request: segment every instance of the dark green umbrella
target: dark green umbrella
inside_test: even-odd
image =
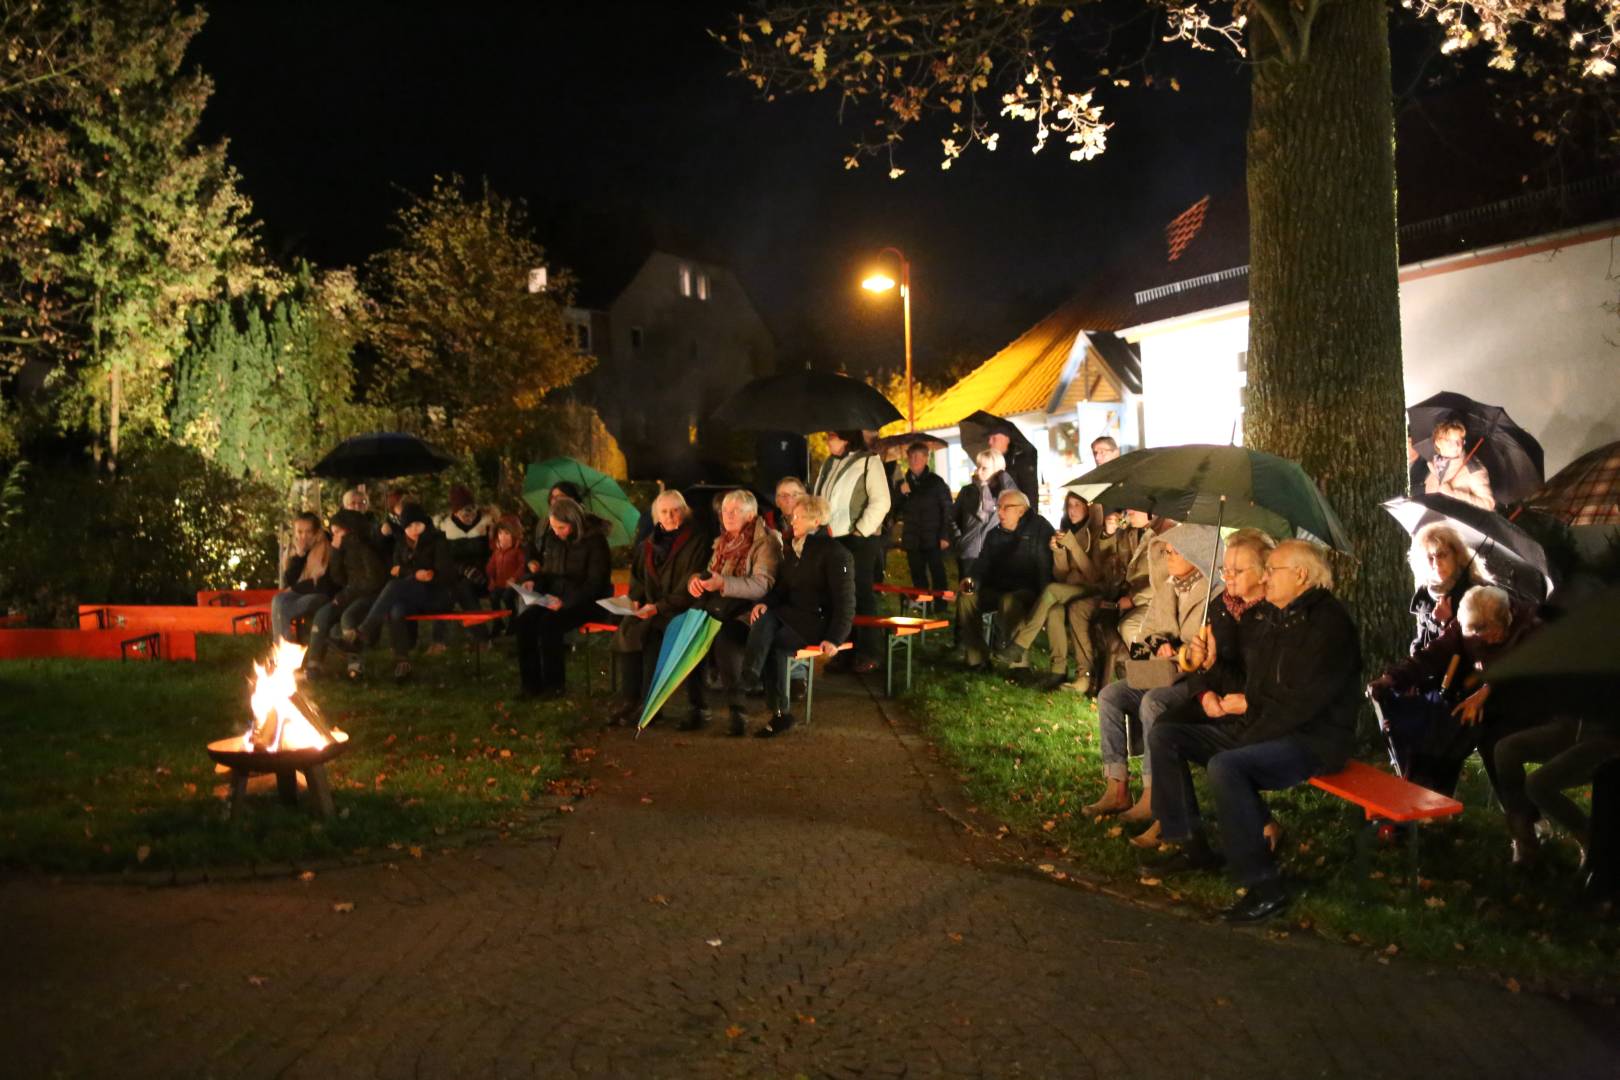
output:
[[[1561,619],[1530,635],[1523,643],[1487,667],[1486,678],[1493,688],[1506,684],[1538,684],[1537,689],[1547,688],[1585,697],[1586,707],[1600,707],[1611,715],[1614,711],[1613,699],[1594,696],[1595,691],[1620,687],[1620,585],[1613,585],[1596,594]]]
[[[1308,539],[1347,553],[1354,549],[1346,530],[1313,481],[1297,463],[1239,446],[1197,444],[1146,449],[1129,453],[1072,480],[1063,486],[1109,484],[1098,498],[1105,506],[1120,506],[1162,515],[1177,521],[1231,527],[1255,527],[1275,537]]]
[[[639,526],[640,512],[615,480],[601,472],[570,458],[559,457],[528,465],[524,484],[524,499],[543,517],[548,513],[550,490],[560,482],[572,483],[581,493],[581,505],[584,510],[608,521],[611,527],[609,541],[612,546],[629,545]]]

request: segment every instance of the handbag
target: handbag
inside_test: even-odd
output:
[[[1132,689],[1146,691],[1171,686],[1180,676],[1174,658],[1162,658],[1154,657],[1147,659],[1128,659],[1125,663],[1127,685]]]

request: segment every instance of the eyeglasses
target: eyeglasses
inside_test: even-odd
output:
[[[1270,576],[1274,571],[1287,570],[1300,570],[1299,567],[1286,564],[1279,564],[1271,563],[1263,573],[1263,576]]]

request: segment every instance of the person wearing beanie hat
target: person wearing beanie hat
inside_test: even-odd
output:
[[[390,577],[365,618],[356,629],[354,639],[345,633],[345,640],[367,641],[387,624],[396,664],[394,675],[396,681],[402,682],[410,676],[409,652],[413,641],[412,626],[407,620],[412,615],[447,611],[450,605],[450,592],[447,583],[457,574],[448,543],[433,527],[426,511],[417,503],[405,502],[398,512],[403,537],[396,549]]]
[[[1147,822],[1152,819],[1150,762],[1144,755],[1142,796],[1133,804],[1129,795],[1128,724],[1133,715],[1141,722],[1143,744],[1157,719],[1191,699],[1191,689],[1174,661],[1178,647],[1199,635],[1207,602],[1220,591],[1219,576],[1212,582],[1207,575],[1219,538],[1213,526],[1183,524],[1172,527],[1149,542],[1158,546],[1164,579],[1157,582],[1138,638],[1148,655],[1128,663],[1127,679],[1109,684],[1096,698],[1104,766],[1105,791],[1101,798],[1083,809],[1086,814],[1120,814],[1123,822]]]
[[[387,569],[367,539],[373,520],[367,515],[351,508],[337,511],[331,521],[331,550],[328,573],[337,589],[330,603],[319,610],[313,619],[309,646],[303,666],[307,673],[313,674],[319,671],[335,631],[354,630],[367,615],[388,578]],[[358,673],[358,656],[350,661],[351,671]]]

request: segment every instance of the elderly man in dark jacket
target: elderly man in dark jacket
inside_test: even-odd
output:
[[[913,586],[920,589],[946,590],[947,582],[944,554],[953,546],[954,512],[952,496],[946,482],[928,467],[928,445],[917,441],[907,448],[908,469],[895,484],[891,504],[902,525],[902,546],[907,558]]]
[[[1266,605],[1249,615],[1263,621],[1246,656],[1244,692],[1220,696],[1210,689],[1200,699],[1207,723],[1159,722],[1148,736],[1148,750],[1159,782],[1154,785],[1152,808],[1165,840],[1178,849],[1147,861],[1160,872],[1216,868],[1224,861],[1232,878],[1248,892],[1224,914],[1230,922],[1254,922],[1284,910],[1288,902],[1263,832],[1267,816],[1261,792],[1291,788],[1314,776],[1342,769],[1353,748],[1361,663],[1357,631],[1345,607],[1331,594],[1332,575],[1320,550],[1305,541],[1284,541],[1271,553],[1266,570]],[[1189,769],[1190,763],[1204,763],[1217,804],[1224,860],[1205,841]]]
[[[824,528],[830,512],[826,498],[807,495],[795,505],[791,518],[794,539],[784,549],[775,582],[766,597],[749,612],[750,627],[743,660],[742,678],[749,682],[763,680],[772,717],[754,736],[768,738],[782,734],[795,724],[786,689],[788,657],[799,650],[819,644],[822,654],[831,657],[850,635],[855,611],[855,586],[852,557]]]
[[[648,687],[649,669],[644,658],[649,651],[656,657],[665,629],[673,618],[695,603],[688,589],[691,578],[704,572],[711,543],[692,515],[684,496],[676,489],[667,489],[656,496],[651,507],[653,525],[646,537],[631,550],[628,598],[635,611],[622,621],[612,643],[617,654],[621,704],[612,717],[616,724],[634,721]],[[695,709],[701,705],[700,676],[686,679],[689,700]]]
[[[1003,491],[997,501],[998,527],[990,531],[961,585],[957,603],[958,633],[965,646],[966,662],[970,668],[985,668],[988,664],[981,617],[984,612],[998,613],[1002,626],[1010,630],[1027,616],[1052,579],[1053,565],[1050,544],[1055,530],[1042,517],[1030,511],[1029,498],[1019,490]]]
[[[370,518],[362,512],[344,508],[332,517],[328,575],[337,589],[329,604],[321,608],[313,619],[309,646],[303,666],[306,672],[318,673],[336,627],[343,630],[353,629],[365,618],[388,579],[387,570],[370,542]],[[358,674],[358,658],[350,663],[353,673]]]

